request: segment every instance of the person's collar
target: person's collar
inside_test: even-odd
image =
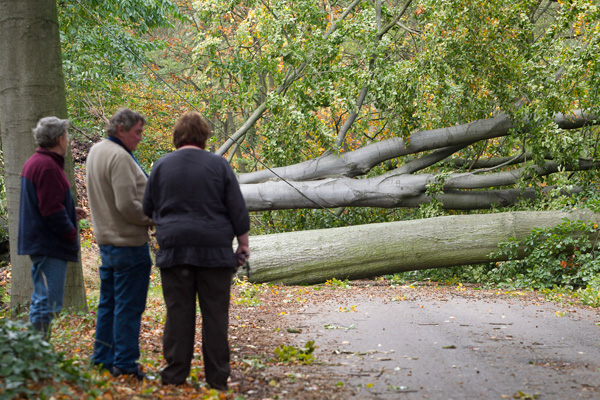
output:
[[[119,145],[128,152],[128,153],[139,167],[146,177],[148,177],[148,176],[147,172],[143,169],[139,162],[133,153],[133,152],[128,149],[125,146],[121,140],[113,136],[108,136],[107,139]]]
[[[132,152],[128,149],[126,148],[124,144],[121,140],[114,136],[110,136],[106,139],[109,140],[119,145],[123,148],[130,154],[132,154]]]
[[[177,150],[188,149],[204,150],[201,147],[195,144],[187,144],[178,148]]]
[[[49,156],[54,160],[62,167],[64,167],[65,159],[63,156],[46,148],[38,147],[36,150],[37,153],[47,155]]]

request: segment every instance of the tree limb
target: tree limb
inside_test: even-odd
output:
[[[390,176],[413,173],[431,166],[468,146],[470,144],[463,144],[459,145],[439,149],[425,156],[417,158],[393,170],[381,175],[382,176]]]
[[[507,114],[502,114],[493,118],[478,120],[470,123],[443,128],[416,132],[408,138],[408,146],[402,138],[393,138],[368,145],[356,150],[338,155],[329,154],[294,165],[262,170],[238,176],[239,182],[244,184],[264,182],[276,178],[288,179],[294,181],[303,181],[319,179],[329,176],[338,176],[355,177],[366,173],[374,166],[384,161],[409,154],[438,149],[450,146],[471,144],[480,140],[506,136],[514,126]],[[599,122],[596,116],[578,110],[567,116],[560,114],[555,114],[555,122],[561,129],[574,129]]]

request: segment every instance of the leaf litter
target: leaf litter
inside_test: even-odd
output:
[[[330,365],[319,359],[318,355],[306,362],[295,357],[282,360],[276,353],[276,349],[285,349],[287,354],[301,353],[311,346],[318,349],[318,340],[309,345],[299,341],[298,334],[302,332],[303,323],[311,314],[306,311],[309,305],[322,304],[329,299],[352,298],[351,293],[359,293],[363,298],[376,297],[392,302],[419,299],[432,301],[444,301],[448,294],[475,299],[502,297],[514,297],[515,293],[477,288],[471,291],[469,285],[462,285],[458,288],[433,283],[398,286],[384,279],[357,281],[343,285],[288,286],[250,283],[246,281],[237,281],[232,288],[229,334],[232,372],[228,391],[221,392],[205,387],[201,352],[201,320],[198,313],[195,349],[191,376],[185,384],[180,386],[164,386],[160,383],[159,372],[166,365],[162,352],[162,333],[165,317],[165,310],[157,271],[154,269],[146,310],[143,317],[140,338],[141,356],[140,363],[143,369],[152,379],[141,382],[125,377],[114,378],[109,374],[88,367],[93,345],[98,285],[96,272],[84,272],[89,308],[89,312],[75,315],[64,313],[57,319],[53,329],[52,343],[56,351],[62,352],[90,374],[94,383],[93,392],[86,388],[69,387],[71,395],[65,393],[57,398],[134,399],[183,399],[264,400],[288,398],[301,400],[322,399],[346,399],[357,394],[361,388],[355,384],[351,370],[344,379],[328,373]],[[533,291],[517,293],[520,300],[538,304],[545,303],[543,296]],[[84,268],[94,268],[94,244],[85,250]],[[324,326],[325,329],[342,330],[356,329],[353,325],[340,325],[332,323]],[[412,388],[395,386],[388,389],[398,392],[414,392]],[[353,312],[361,308],[360,304],[342,308],[343,312]],[[454,349],[455,345],[445,345],[444,349]],[[520,398],[529,398],[523,392]],[[418,307],[427,306],[426,301]],[[331,309],[332,314],[340,309]]]

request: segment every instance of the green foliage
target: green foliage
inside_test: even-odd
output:
[[[183,17],[172,0],[148,0],[143,2],[131,0],[86,1],[78,0],[60,1],[58,9],[66,90],[70,118],[74,126],[73,133],[75,137],[82,134],[88,139],[101,135],[104,127],[103,118],[107,118],[119,108],[124,107],[137,108],[135,102],[140,98],[147,98],[141,91],[128,91],[123,85],[129,82],[137,82],[146,77],[148,72],[143,65],[151,65],[148,55],[152,52],[165,47],[167,43],[151,34],[155,29],[172,27],[176,21],[182,21]]]
[[[89,375],[83,372],[76,367],[73,360],[65,358],[63,354],[54,352],[51,345],[42,339],[42,335],[32,329],[30,324],[12,320],[3,317],[0,321],[0,378],[4,383],[0,389],[0,397],[8,399],[18,397],[50,399],[57,390],[70,390],[63,384],[67,382],[78,386],[86,386],[92,382]]]
[[[71,111],[85,125],[84,112],[109,114],[117,107],[144,97],[162,106],[165,99],[156,88],[156,76],[138,66],[151,58],[153,69],[190,102],[203,111],[213,125],[215,146],[224,141],[262,104],[266,112],[247,134],[242,152],[256,154],[269,166],[289,165],[328,152],[336,153],[354,149],[378,139],[408,135],[416,130],[449,126],[506,112],[513,116],[518,126],[511,138],[474,145],[461,153],[466,158],[487,154],[510,155],[525,149],[534,150],[536,163],[549,153],[559,160],[573,160],[593,144],[594,136],[581,131],[559,132],[551,122],[554,112],[570,112],[573,108],[598,108],[600,64],[597,60],[599,7],[589,0],[542,4],[533,0],[456,1],[428,0],[410,3],[405,11],[403,3],[383,2],[380,10],[375,2],[362,2],[350,11],[347,3],[306,0],[285,1],[214,0],[178,4],[170,0],[152,0],[141,3],[130,0],[88,1],[71,0],[59,3],[65,70],[69,87]],[[352,112],[358,115],[340,148],[336,143],[340,130]],[[161,150],[144,156],[146,166],[171,147],[153,139],[147,147],[159,146]],[[135,92],[122,91],[114,82],[129,79],[142,83]],[[368,89],[363,103],[357,105],[357,96],[364,89]],[[523,136],[519,128],[527,126],[531,134]],[[253,160],[239,162],[252,168]],[[167,103],[182,101],[168,98]]]
[[[241,280],[236,278],[234,281],[234,285],[241,287],[240,296],[237,298],[233,299],[234,304],[239,305],[244,305],[248,307],[256,307],[262,305],[259,297],[261,285],[249,283],[247,280]]]
[[[325,284],[334,288],[337,288],[346,289],[350,288],[350,284],[348,280],[346,279],[342,281],[335,278],[333,278],[326,281]]]
[[[600,276],[598,275],[589,280],[587,287],[577,289],[574,295],[576,297],[585,305],[598,308],[600,305]]]
[[[418,213],[417,215],[421,218],[430,218],[442,216],[446,214],[442,207],[443,206],[442,202],[433,196],[429,202],[420,205],[418,209]]]
[[[497,284],[509,284],[516,287],[551,288],[557,285],[571,289],[584,288],[596,279],[600,271],[600,262],[598,256],[597,240],[599,236],[598,225],[588,222],[566,220],[561,224],[549,229],[534,229],[522,244],[514,239],[499,245],[499,250],[493,256],[498,257],[506,257],[508,261],[500,263],[490,271],[488,277]],[[524,259],[518,259],[520,246],[524,246]]]
[[[5,318],[10,316],[10,295],[7,287],[6,286],[6,282],[0,280],[0,319]],[[0,275],[4,274],[6,273],[1,266],[0,269]]]
[[[82,219],[78,221],[79,229],[82,230],[86,230],[91,228],[91,224],[89,220],[85,219]]]
[[[253,219],[254,222],[251,234],[265,234],[287,232],[314,229],[319,229],[384,222],[390,222],[410,218],[412,211],[408,211],[400,209],[366,208],[350,207],[338,210],[327,210],[323,209],[279,210],[256,213],[257,218]]]
[[[71,116],[88,132],[100,133],[98,115],[108,116],[122,105],[141,110],[151,122],[136,154],[147,172],[156,159],[172,150],[169,132],[178,114],[197,107],[211,123],[216,135],[208,145],[216,149],[258,110],[263,114],[246,134],[235,163],[243,170],[292,164],[327,153],[341,154],[381,139],[409,136],[414,131],[444,127],[506,113],[514,118],[515,128],[509,137],[479,142],[455,154],[465,160],[515,156],[526,150],[534,155],[527,168],[544,163],[548,154],[556,161],[574,164],[579,158],[595,159],[598,132],[592,128],[565,131],[552,124],[555,112],[569,113],[582,107],[592,112],[600,110],[600,63],[596,55],[600,52],[599,7],[594,1],[544,2],[533,0],[486,0],[481,2],[432,0],[405,3],[362,2],[349,11],[349,2],[225,0],[182,2],[151,0],[139,4],[131,0],[90,1],[71,0],[60,3],[61,28]],[[295,210],[260,213],[252,229],[258,233],[271,233],[438,216],[445,213],[437,196],[443,188],[444,179],[437,179],[426,188],[432,200],[414,212],[348,209],[336,212]],[[566,190],[590,181],[592,174],[563,171],[543,179],[532,173],[521,181],[520,188],[554,185]],[[523,203],[522,207],[560,207],[556,192],[537,205]],[[456,170],[452,164],[437,164],[427,171],[437,175]],[[338,147],[341,129],[354,113],[356,118]],[[148,60],[161,79],[139,65]],[[356,101],[364,88],[367,94],[361,104]],[[166,83],[178,92],[173,94]]]
[[[308,364],[313,362],[314,358],[313,353],[316,347],[314,345],[314,341],[308,341],[303,348],[298,348],[293,346],[281,345],[277,347],[274,351],[278,357],[281,362],[288,363],[299,363]]]
[[[139,65],[146,60],[145,53],[160,46],[164,43],[141,36],[149,33],[152,28],[173,26],[169,18],[180,18],[176,5],[170,0],[156,0],[144,1],[124,0],[92,1],[68,0],[59,2],[59,14],[65,73],[68,82],[77,87],[97,88],[107,78],[122,78],[130,76],[132,65]]]
[[[422,270],[410,271],[387,276],[385,277],[391,280],[391,284],[399,285],[425,281],[438,282],[450,285],[456,284],[461,282],[478,283],[484,284],[489,281],[488,274],[491,267],[487,265],[469,265],[467,266],[461,266],[442,268],[437,268]]]

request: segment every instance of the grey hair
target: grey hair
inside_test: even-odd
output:
[[[139,122],[141,121],[143,127],[146,123],[145,118],[140,113],[126,108],[122,108],[115,113],[110,119],[106,129],[107,136],[112,137],[116,136],[119,125],[122,125],[124,130],[129,130]]]
[[[52,148],[58,144],[58,138],[66,133],[69,127],[69,121],[66,119],[62,119],[53,116],[49,117],[45,117],[39,120],[36,127],[32,130],[35,142],[39,147],[46,148]]]

